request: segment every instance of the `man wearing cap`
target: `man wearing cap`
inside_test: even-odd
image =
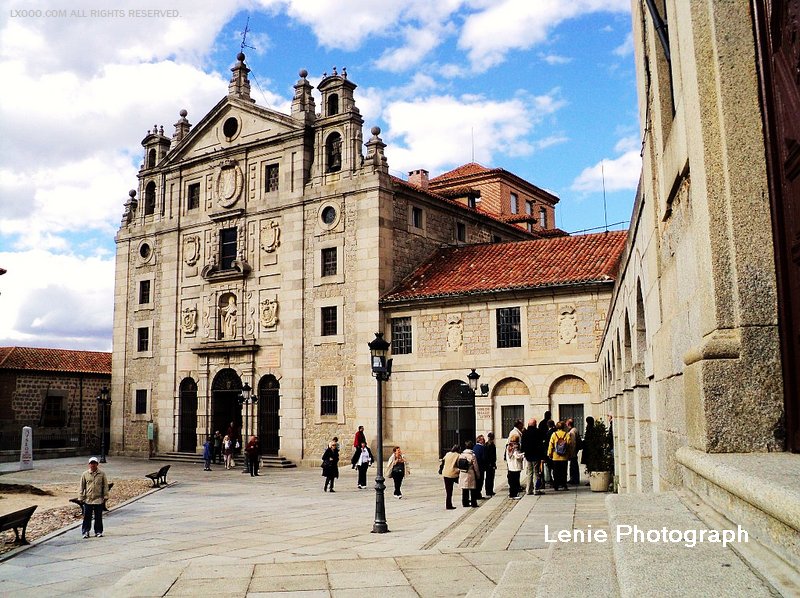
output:
[[[82,532],[83,538],[89,538],[93,513],[95,537],[103,537],[103,529],[102,514],[104,502],[108,499],[109,487],[105,473],[99,470],[97,457],[90,457],[89,462],[89,469],[82,474],[80,485],[80,498],[83,504],[83,519]]]

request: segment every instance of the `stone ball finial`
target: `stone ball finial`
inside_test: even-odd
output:
[[[238,54],[237,55],[237,60],[241,62],[244,62],[245,58],[245,54],[241,52]]]
[[[305,69],[300,69],[298,73],[300,77],[305,79],[307,77],[308,73],[309,72]]]
[[[180,109],[179,115],[183,118],[184,118],[188,115],[188,111],[186,109],[182,109],[181,111]]]
[[[371,132],[373,136],[377,136],[380,135],[381,132],[381,128],[378,126],[374,126],[371,128]]]
[[[135,189],[131,189],[129,192],[129,195],[132,199],[136,197],[137,192]]]

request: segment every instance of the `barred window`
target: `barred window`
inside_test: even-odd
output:
[[[137,350],[140,352],[145,352],[149,350],[149,328],[145,327],[141,327],[137,329]]]
[[[512,308],[501,308],[496,310],[497,344],[498,348],[521,347],[520,307],[514,307]]]
[[[147,414],[147,389],[137,389],[135,395],[135,414]]]
[[[265,185],[265,191],[268,192],[279,191],[279,166],[276,164],[272,165],[268,165],[266,168]]]
[[[507,434],[514,426],[514,423],[518,420],[524,420],[524,405],[505,405],[501,407],[501,429],[503,434]]]
[[[338,413],[338,388],[334,385],[329,386],[320,386],[320,415],[324,416],[337,415]]]
[[[337,310],[336,306],[321,307],[321,336],[329,336],[336,335],[338,326]]]
[[[331,247],[329,248],[325,248],[321,250],[321,276],[333,276],[337,274],[337,247]]]
[[[401,317],[391,319],[392,328],[391,339],[391,350],[392,354],[408,354],[412,353],[412,336],[411,317]]]

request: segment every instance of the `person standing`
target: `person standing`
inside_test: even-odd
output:
[[[223,439],[223,449],[225,468],[226,470],[230,470],[233,466],[233,454],[232,441],[229,435],[225,435]]]
[[[336,440],[331,440],[322,457],[322,474],[325,478],[324,491],[335,492],[334,487],[335,480],[339,475],[338,465],[339,457],[339,451]]]
[[[592,451],[596,442],[594,439],[594,425],[595,421],[593,417],[589,416],[586,419],[586,426],[582,444],[583,448],[580,459],[580,465],[587,465],[587,453]],[[588,480],[585,485],[589,485]]]
[[[260,449],[260,445],[257,436],[252,436],[245,448],[245,451],[247,459],[248,470],[251,476],[251,477],[259,475],[258,471],[259,467]]]
[[[483,500],[482,491],[485,473],[485,456],[484,451],[485,437],[482,435],[478,435],[476,439],[473,449],[477,462],[479,470],[479,474],[477,482],[477,495],[478,500]]]
[[[104,532],[102,516],[103,507],[109,493],[109,486],[107,478],[104,472],[99,470],[99,460],[95,457],[91,457],[88,462],[90,468],[82,474],[80,482],[80,499],[82,503],[83,514],[82,533],[83,538],[89,538],[93,516],[95,537],[102,537]]]
[[[547,452],[549,440],[549,423],[551,420],[551,411],[547,410],[538,425],[539,436],[541,445],[540,453],[542,457],[541,469],[543,478],[545,485],[551,482],[552,478],[547,457]]]
[[[520,477],[523,466],[524,456],[519,449],[520,447],[518,442],[516,440],[509,441],[506,450],[507,475],[509,491],[509,497],[516,500],[521,499],[520,493],[521,489],[520,484]]]
[[[367,486],[367,469],[374,461],[374,457],[365,441],[362,441],[359,448],[356,449],[351,460],[351,464],[358,470],[358,489],[365,489]]]
[[[399,499],[403,497],[401,489],[402,483],[405,476],[410,474],[410,468],[407,460],[403,454],[399,446],[395,446],[386,466],[384,473],[385,477],[391,477],[394,482],[394,496]]]
[[[458,483],[459,479],[459,470],[457,464],[459,457],[459,447],[456,443],[443,457],[442,474],[446,495],[446,509],[451,510],[456,508],[452,502],[452,497],[454,484]]]
[[[580,483],[580,468],[578,460],[578,453],[581,448],[581,436],[574,424],[574,418],[569,418],[566,423],[566,429],[572,438],[572,451],[569,459],[568,480],[568,484],[578,486]]]
[[[223,437],[218,429],[214,436],[214,458],[213,460],[215,464],[222,464],[223,460],[222,449],[222,445]]]
[[[463,507],[478,507],[477,496],[478,496],[477,483],[480,473],[476,458],[473,449],[473,442],[469,440],[465,442],[465,448],[458,458],[459,474],[459,484],[462,490],[462,503]]]
[[[534,494],[536,477],[534,471],[537,465],[537,457],[540,451],[540,443],[538,433],[536,418],[531,418],[522,434],[520,450],[524,455],[523,472],[524,470],[524,480],[521,484],[521,488],[529,495]]]
[[[554,433],[551,435],[548,448],[548,456],[552,462],[554,481],[554,490],[559,490],[559,488],[568,489],[567,482],[567,465],[573,448],[572,444],[573,442],[572,438],[568,432],[564,430],[565,425],[560,420],[556,425]]]
[[[494,496],[494,485],[497,462],[497,453],[495,441],[495,437],[493,432],[487,432],[487,441],[484,447],[485,477],[485,494],[489,497]]]
[[[359,426],[357,431],[355,434],[353,444],[354,448],[357,449],[361,447],[363,442],[364,446],[367,444],[363,426]]]
[[[211,471],[210,465],[213,457],[213,452],[212,439],[209,435],[206,440],[203,447],[204,471]]]

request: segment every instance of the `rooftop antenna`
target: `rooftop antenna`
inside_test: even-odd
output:
[[[256,48],[247,44],[246,43],[246,36],[249,31],[249,15],[248,15],[245,28],[242,34],[242,41],[240,47],[240,52],[244,53],[243,52],[244,48],[249,48],[255,50]]]
[[[606,194],[604,173],[604,160],[601,160],[601,172],[603,191],[604,214],[605,232],[608,232],[608,223],[607,213]]]

